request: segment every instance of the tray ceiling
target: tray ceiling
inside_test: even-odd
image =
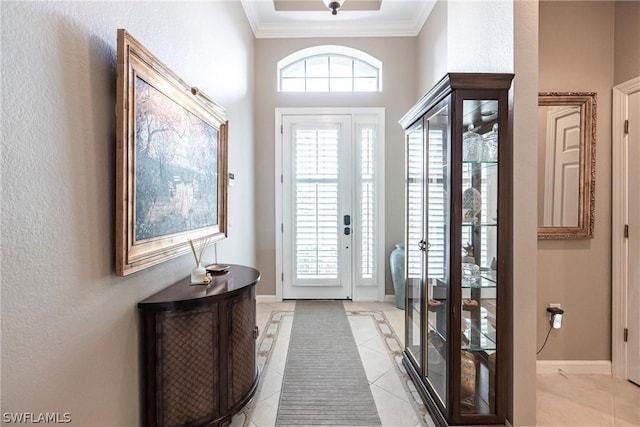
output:
[[[241,0],[246,15],[256,37],[261,38],[333,37],[367,37],[400,36],[416,36],[419,32],[435,4],[435,0],[345,0],[337,15],[333,15],[322,0]]]

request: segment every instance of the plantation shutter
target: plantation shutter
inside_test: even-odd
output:
[[[295,276],[300,279],[319,279],[337,281],[339,274],[339,237],[340,225],[338,221],[339,204],[338,197],[338,136],[339,128],[335,127],[308,129],[300,127],[295,129],[294,154],[295,158],[294,185],[294,230],[294,258]]]
[[[427,240],[428,246],[427,277],[432,278],[445,278],[445,243],[444,239],[445,233],[445,201],[444,175],[443,164],[447,164],[443,160],[443,147],[445,142],[443,140],[443,131],[438,129],[429,129],[428,146],[428,165],[427,169],[429,185],[428,186],[428,233]]]
[[[359,199],[355,201],[356,222],[354,226],[359,227],[360,241],[355,243],[356,255],[360,262],[356,264],[356,272],[357,284],[363,286],[377,286],[375,275],[376,267],[375,215],[376,197],[375,182],[377,178],[375,174],[376,167],[377,127],[375,123],[369,123],[363,118],[356,118],[356,175],[355,184],[361,191],[357,192]]]
[[[422,254],[418,249],[418,243],[425,238],[424,225],[425,200],[424,195],[425,179],[424,162],[425,156],[424,149],[423,136],[421,132],[417,132],[408,134],[407,149],[408,163],[407,168],[407,222],[408,226],[407,235],[407,248],[405,248],[405,253],[407,257],[407,277],[417,278],[421,277],[423,269],[422,265],[423,259]]]

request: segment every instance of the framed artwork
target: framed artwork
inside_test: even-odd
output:
[[[123,29],[119,29],[117,39],[117,97],[116,116],[117,128],[116,169],[116,275],[124,276],[190,252],[190,241],[206,240],[212,242],[225,238],[227,234],[227,122],[224,110],[195,88],[189,87],[145,48]]]

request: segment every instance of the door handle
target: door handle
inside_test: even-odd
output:
[[[344,215],[343,219],[344,225],[349,226],[351,221],[350,220],[350,215]]]

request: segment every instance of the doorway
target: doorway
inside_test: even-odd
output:
[[[383,223],[384,109],[309,109],[276,109],[276,140],[280,145],[277,150],[276,169],[276,214],[280,235],[277,239],[276,258],[281,284],[278,288],[282,299],[333,299],[380,300],[384,299]]]
[[[613,194],[612,243],[613,255],[612,279],[613,287],[613,341],[613,374],[640,385],[640,188],[637,184],[640,180],[640,172],[637,166],[640,162],[640,84],[640,76],[615,87],[613,91]]]

